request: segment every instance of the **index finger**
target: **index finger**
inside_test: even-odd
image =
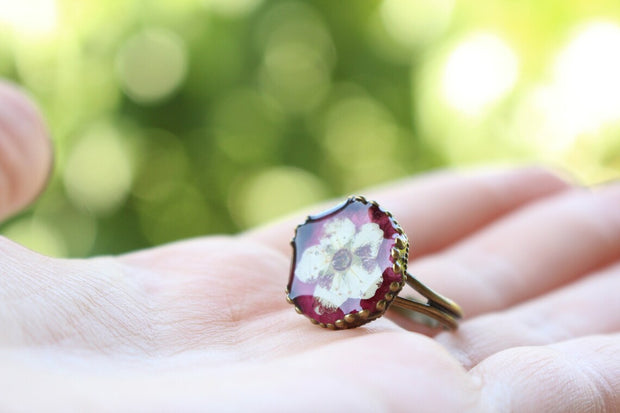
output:
[[[530,202],[556,193],[569,187],[567,182],[551,171],[536,166],[517,169],[471,173],[455,171],[446,171],[427,174],[412,178],[381,188],[373,189],[361,194],[377,201],[384,208],[390,211],[403,227],[412,245],[413,256],[417,257],[438,251],[463,238],[504,215]],[[291,253],[289,243],[296,225],[303,222],[304,218],[303,214],[297,214],[280,221],[248,232],[244,236],[252,240],[269,245],[287,254]],[[330,206],[329,204],[314,208],[310,213],[315,213]]]

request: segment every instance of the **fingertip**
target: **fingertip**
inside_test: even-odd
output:
[[[535,165],[524,169],[525,180],[536,185],[542,193],[546,192],[551,193],[563,191],[572,188],[582,186],[577,177],[573,175],[567,170],[550,166],[541,166]]]
[[[52,148],[47,129],[40,111],[31,99],[27,97],[25,93],[16,86],[0,80],[0,219],[18,211],[34,200],[41,192],[50,176],[52,163]]]
[[[561,190],[576,186],[582,186],[577,177],[565,169],[551,165],[543,164],[527,164],[516,167],[512,166],[505,168],[492,167],[494,166],[472,169],[473,175],[486,176],[495,181],[499,176],[509,181],[526,183],[530,185],[534,183],[538,186],[551,190]]]
[[[511,199],[518,199],[520,206],[547,196],[552,196],[569,189],[580,186],[575,183],[576,179],[570,177],[568,173],[561,170],[546,166],[534,165],[530,165],[517,168],[513,168],[506,170],[496,170],[491,173],[475,173],[486,184],[487,188],[492,190],[486,194],[494,194],[496,199],[504,200]]]

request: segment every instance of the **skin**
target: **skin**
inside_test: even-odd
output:
[[[288,243],[295,225],[303,220],[303,213],[237,236],[215,236],[185,241],[116,257],[99,257],[85,260],[49,259],[1,237],[0,243],[0,411],[78,410],[91,411],[308,411],[609,412],[620,411],[620,186],[617,182],[590,189],[574,186],[545,169],[528,168],[470,173],[449,171],[420,176],[385,187],[359,192],[379,201],[399,219],[413,244],[410,271],[428,285],[460,303],[467,315],[457,332],[435,332],[394,313],[357,329],[335,332],[313,326],[285,302],[284,288],[288,278],[291,251]],[[34,105],[12,86],[0,85],[0,216],[4,218],[20,210],[40,192],[50,168],[51,152],[43,122]],[[318,213],[323,205],[307,210]]]

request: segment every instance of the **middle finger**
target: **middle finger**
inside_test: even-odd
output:
[[[574,191],[541,201],[514,213],[444,252],[411,263],[408,271],[433,288],[458,302],[463,308],[466,315],[471,317],[486,312],[500,310],[545,293],[620,258],[620,184],[591,191]]]

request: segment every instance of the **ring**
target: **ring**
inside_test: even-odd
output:
[[[463,314],[461,308],[453,301],[433,291],[407,272],[409,241],[402,228],[388,211],[384,210],[374,201],[368,201],[362,196],[352,196],[337,206],[320,214],[309,216],[304,223],[297,227],[292,241],[293,255],[290,276],[286,291],[288,302],[294,305],[297,312],[309,318],[312,323],[330,329],[337,330],[357,327],[381,317],[391,305],[416,312],[424,318],[428,317],[448,329],[456,329]],[[398,296],[406,283],[427,299],[427,303]]]

